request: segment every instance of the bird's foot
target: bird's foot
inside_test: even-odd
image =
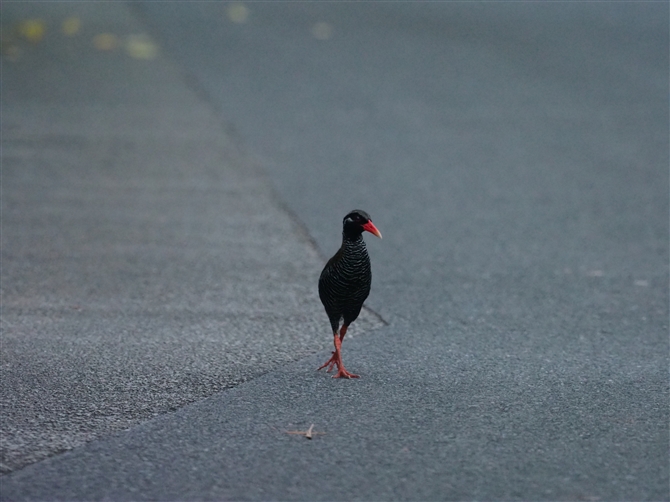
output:
[[[338,362],[337,355],[336,351],[333,351],[332,354],[331,358],[325,363],[317,369],[317,371],[321,370],[327,366],[327,372],[330,373]]]
[[[354,378],[360,378],[359,375],[354,374],[349,372],[345,369],[343,365],[338,365],[338,370],[336,374],[331,377],[334,378],[345,378],[349,379]]]
[[[334,351],[330,359],[325,363],[317,369],[317,371],[327,367],[327,372],[330,373],[337,366],[337,373],[332,376],[332,378],[345,378],[349,379],[354,378],[359,378],[359,375],[354,374],[347,371],[342,364],[340,360],[336,351]]]

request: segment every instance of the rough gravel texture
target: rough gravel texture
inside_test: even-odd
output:
[[[123,45],[129,35],[142,35],[153,43],[125,5],[3,4],[3,28],[39,16],[47,27],[44,39],[35,46],[17,35],[13,42],[22,52],[18,61],[3,60],[2,125],[2,342],[0,383],[2,472],[6,472],[179,407],[332,345],[329,323],[315,291],[323,261],[306,234],[278,202],[266,178],[230,141],[218,117],[185,83],[177,68],[162,54],[151,60],[133,59],[122,45],[110,53],[97,51],[89,41],[98,32],[114,32]],[[82,33],[71,39],[58,32],[60,23],[74,11],[81,17]],[[352,333],[361,333],[380,325],[378,318],[364,311]]]
[[[327,359],[329,350],[293,362],[181,408],[6,475],[0,484],[2,499],[61,500],[666,500],[670,499],[668,347],[668,137],[668,2],[248,2],[243,5],[211,2],[135,3],[151,33],[208,105],[203,107],[227,123],[226,130],[269,175],[284,202],[300,219],[326,255],[338,246],[341,216],[355,206],[369,211],[385,238],[367,240],[374,276],[369,303],[389,324],[344,344],[347,367],[362,379],[337,381],[313,370]],[[212,305],[210,293],[228,298],[221,281],[202,289],[174,264],[189,263],[199,282],[208,278],[197,265],[208,262],[208,247],[192,259],[153,260],[165,278],[166,305],[180,300],[169,296],[176,287],[191,305]],[[161,314],[122,325],[148,333],[165,325],[166,340],[187,329],[210,334],[180,310],[147,301],[147,311]],[[129,361],[140,356],[129,332],[113,329],[116,317],[100,315],[91,322],[98,337],[110,325]],[[238,170],[199,140],[196,153],[185,156],[196,173],[208,165]],[[125,293],[106,302],[132,314],[126,297],[143,284],[118,275],[100,282]],[[144,240],[154,225],[169,233],[179,228],[160,221],[163,213],[177,216],[165,201],[138,238]],[[270,274],[258,283],[263,301],[276,306],[292,297],[265,289],[277,277]],[[217,239],[216,227],[194,219],[190,240]],[[129,363],[120,380],[145,369],[143,382],[167,372]],[[178,118],[199,109],[193,96],[185,108],[176,89],[172,97]],[[184,85],[164,77],[148,97]],[[272,242],[279,248],[299,240],[283,224],[283,235]],[[230,271],[231,277],[258,277],[256,266]],[[312,423],[319,434],[311,440],[285,431],[307,430]],[[310,274],[287,263],[291,278]],[[314,297],[305,298],[316,316],[320,308]],[[243,170],[227,179],[248,183]],[[275,350],[272,336],[262,345]],[[212,230],[205,238],[198,224]],[[172,325],[170,315],[184,315]],[[116,268],[135,266],[124,260]]]

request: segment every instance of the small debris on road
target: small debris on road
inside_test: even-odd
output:
[[[306,431],[285,431],[287,434],[302,435],[311,440],[314,434],[315,435],[323,435],[326,433],[324,432],[313,432],[314,424],[311,424],[308,430]]]

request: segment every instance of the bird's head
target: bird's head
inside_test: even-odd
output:
[[[372,222],[368,213],[361,210],[353,210],[344,217],[343,224],[343,232],[346,237],[352,238],[356,238],[361,235],[363,231],[369,232],[381,239],[382,235]]]

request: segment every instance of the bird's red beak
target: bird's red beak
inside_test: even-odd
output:
[[[375,226],[372,222],[372,221],[367,220],[369,221],[361,227],[365,230],[369,232],[381,239],[382,238],[382,234],[381,233]]]

